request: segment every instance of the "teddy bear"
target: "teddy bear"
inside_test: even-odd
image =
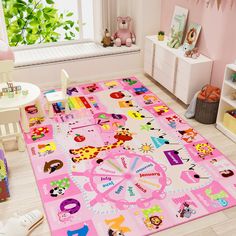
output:
[[[112,38],[111,40],[111,36],[107,28],[104,33],[104,36],[101,42],[103,45],[103,47],[107,47],[111,46],[111,48],[114,44]]]
[[[128,16],[126,17],[117,17],[117,21],[118,29],[113,35],[112,38],[115,42],[115,44],[118,48],[119,47],[122,45],[126,45],[127,47],[131,47],[132,43],[135,43],[135,35],[131,30],[131,23],[132,19]]]

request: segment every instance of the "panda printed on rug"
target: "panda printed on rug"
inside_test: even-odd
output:
[[[57,197],[61,195],[65,195],[64,194],[66,190],[66,188],[62,187],[55,187],[55,188],[50,190],[50,195],[53,197]]]

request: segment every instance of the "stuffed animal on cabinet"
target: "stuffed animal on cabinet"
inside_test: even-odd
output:
[[[135,39],[135,34],[132,32],[131,27],[131,23],[132,19],[128,16],[126,17],[117,17],[117,20],[118,30],[113,34],[112,39],[114,39],[115,43],[116,46],[119,47],[122,45],[127,45],[125,46],[129,47],[133,44],[131,43],[135,43],[136,37]]]

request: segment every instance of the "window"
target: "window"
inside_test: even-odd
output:
[[[48,43],[61,43],[74,40],[79,41],[86,41],[94,39],[93,12],[93,0],[0,0],[2,9],[2,13],[0,16],[4,18],[5,20],[0,19],[2,23],[0,26],[5,27],[5,33],[8,39],[10,46],[15,47],[26,45],[36,45]]]

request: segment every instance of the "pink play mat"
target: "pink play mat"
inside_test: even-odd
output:
[[[32,106],[27,108],[31,130],[29,134],[25,134],[28,150],[42,200],[50,227],[52,236],[139,236],[148,235],[236,205],[236,167],[226,158],[210,143],[166,105],[134,77],[133,77],[72,87],[68,89],[70,114],[64,114],[62,104],[54,104],[55,115],[54,119],[43,118],[37,117],[37,109]],[[46,101],[42,95],[42,103]]]

